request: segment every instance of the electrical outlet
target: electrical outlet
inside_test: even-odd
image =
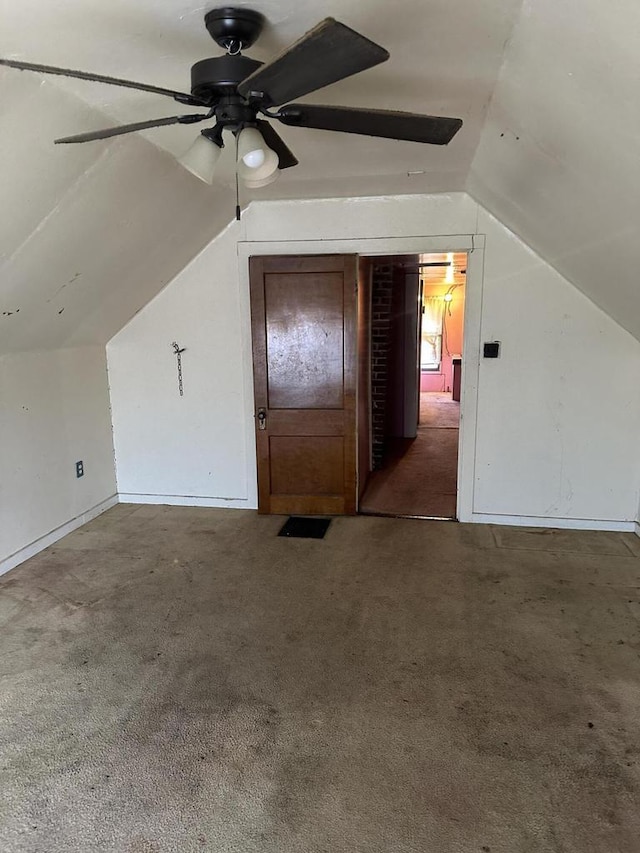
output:
[[[81,461],[77,461],[75,466],[76,468],[76,477],[79,478],[84,476],[84,467],[82,459]]]

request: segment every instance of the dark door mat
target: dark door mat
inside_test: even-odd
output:
[[[304,517],[299,517],[291,516],[279,531],[278,536],[297,538],[302,538],[323,539],[328,528],[331,522],[331,519]]]

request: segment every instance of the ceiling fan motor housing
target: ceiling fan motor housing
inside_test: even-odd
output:
[[[197,62],[191,69],[191,91],[194,96],[199,98],[209,105],[214,103],[221,95],[228,94],[235,90],[239,83],[264,64],[244,56],[226,55],[207,59]]]

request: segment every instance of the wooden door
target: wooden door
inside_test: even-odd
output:
[[[259,513],[332,515],[355,513],[357,501],[356,424],[356,256],[323,255],[319,256],[265,256],[250,258],[250,275],[259,499]]]

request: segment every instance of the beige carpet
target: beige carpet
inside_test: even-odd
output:
[[[460,406],[449,394],[438,392],[427,392],[420,395],[420,418],[417,436],[414,440],[390,439],[383,467],[370,475],[360,506],[360,511],[365,513],[456,518],[457,474]]]
[[[419,429],[432,428],[458,428],[460,417],[460,403],[453,400],[450,393],[440,392],[422,392],[420,397]]]
[[[2,639],[0,710],[0,850],[4,853],[355,853],[637,853],[640,835],[640,540],[630,535],[532,531],[368,517],[334,519],[324,541],[276,538],[283,519],[239,511],[119,506],[0,580]]]

